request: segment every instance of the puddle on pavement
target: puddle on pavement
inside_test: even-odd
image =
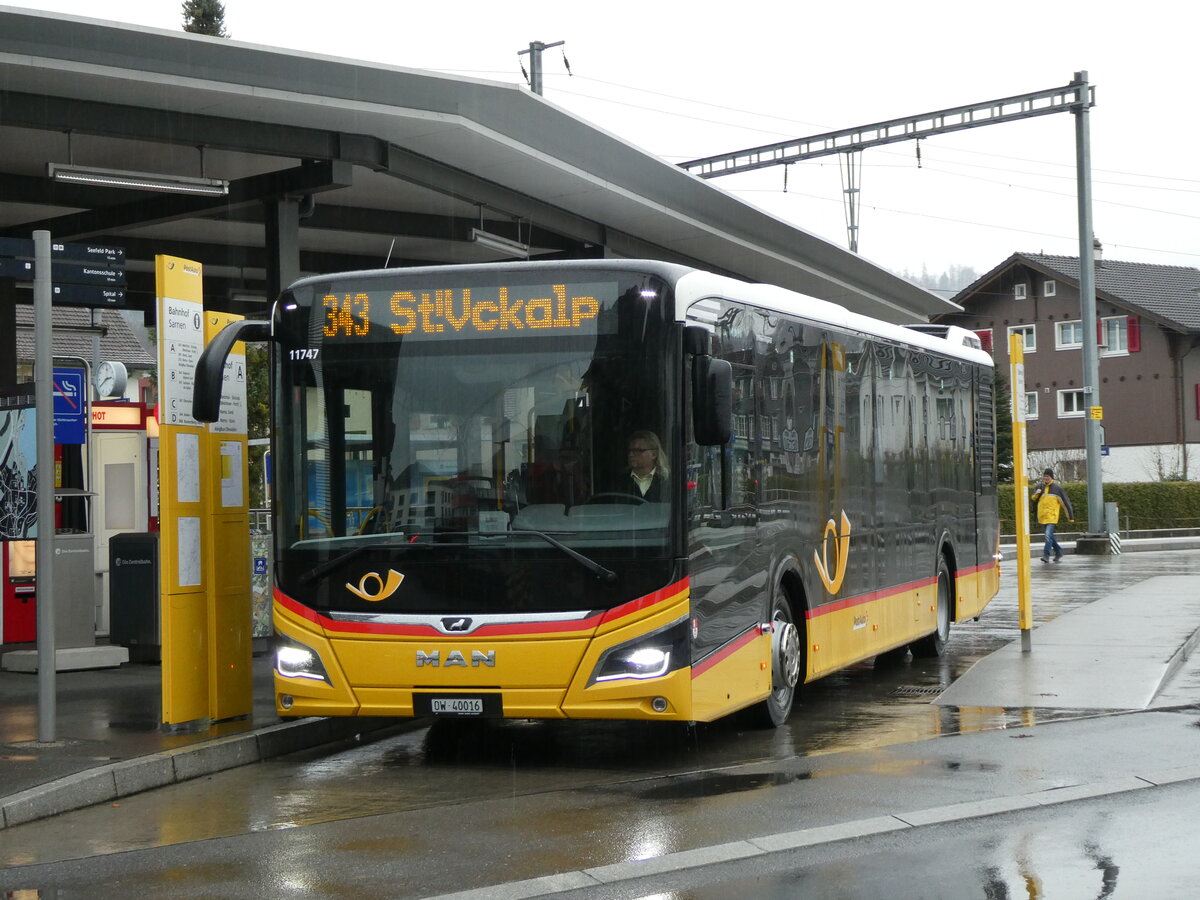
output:
[[[690,776],[636,792],[640,800],[665,800],[696,799],[730,794],[786,785],[811,778],[810,773],[777,773],[725,774]]]
[[[641,800],[688,800],[708,798],[789,785],[817,778],[857,774],[910,775],[930,766],[953,772],[998,772],[1002,768],[996,763],[958,760],[905,760],[869,764],[858,767],[834,767],[816,771],[694,774],[675,777],[648,786],[635,784],[631,791]]]

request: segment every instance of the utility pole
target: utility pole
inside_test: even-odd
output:
[[[1090,161],[1089,106],[1081,103],[1071,110],[1075,118],[1077,167],[1078,234],[1080,265],[1079,290],[1083,336],[1083,388],[1087,414],[1084,419],[1084,432],[1087,468],[1088,506],[1088,533],[1082,541],[1077,541],[1077,552],[1105,553],[1110,543],[1105,532],[1103,487],[1101,465],[1101,441],[1102,411],[1098,365],[1098,340],[1095,289],[1095,244],[1093,232]],[[1087,84],[1087,71],[1075,72],[1072,85],[1082,92]]]
[[[36,420],[37,530],[35,549],[35,566],[37,581],[36,621],[38,705],[37,738],[39,743],[54,743],[56,739],[56,632],[54,578],[55,507],[54,474],[54,413],[51,236],[49,231],[36,229],[33,233],[35,257],[34,288],[35,347],[34,371]]]
[[[528,54],[530,58],[530,70],[527,75],[532,91],[539,95],[543,95],[542,58],[542,52],[546,49],[564,45],[565,41],[559,41],[547,44],[539,41],[531,42],[527,50],[518,51],[519,57]]]

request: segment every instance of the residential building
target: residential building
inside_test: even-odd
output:
[[[1096,311],[1099,364],[1099,403],[1085,393],[1078,258],[1017,252],[953,297],[964,312],[938,316],[936,322],[961,326],[977,333],[1007,378],[1010,334],[1023,339],[1025,366],[1024,397],[1030,466],[1036,470],[1051,466],[1065,480],[1086,479],[1084,420],[1094,405],[1103,411],[1102,466],[1104,481],[1200,480],[1200,268],[1105,260],[1098,255],[1095,269]]]

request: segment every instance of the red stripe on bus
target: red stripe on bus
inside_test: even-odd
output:
[[[978,566],[958,570],[957,577],[960,578],[977,574],[998,568],[999,563],[994,561]]]
[[[806,618],[811,619],[837,611],[880,600],[899,594],[935,584],[936,578],[929,578],[915,581],[832,602],[806,612]],[[998,568],[998,562],[993,561],[986,564],[959,570],[956,577],[961,578]]]
[[[686,578],[674,584],[605,612],[598,612],[579,620],[511,623],[484,625],[472,632],[472,636],[513,636],[592,631],[602,623],[615,621],[645,610],[677,596],[688,587]],[[392,625],[380,623],[336,621],[301,604],[274,588],[275,601],[291,612],[330,632],[346,634],[366,634],[408,636],[447,636],[429,624]]]
[[[871,592],[865,594],[834,601],[806,611],[806,618],[811,619],[835,612],[894,596],[903,593],[910,592],[916,589],[935,584],[936,578],[927,578]]]
[[[693,664],[691,674],[693,679],[704,673],[716,665],[759,638],[761,634],[757,626],[756,626],[731,642],[713,653],[698,663]]]
[[[612,609],[603,614],[602,623],[609,623],[647,609],[662,602],[676,597],[688,589],[690,579],[686,577],[674,583],[644,596],[628,602]]]

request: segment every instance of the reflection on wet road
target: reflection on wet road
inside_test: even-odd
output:
[[[746,730],[738,718],[697,726],[612,722],[438,722],[369,742],[266,762],[0,832],[0,867],[70,859],[253,833],[273,832],[395,813],[476,808],[502,801],[517,811],[559,792],[584,792],[587,803],[553,813],[554,830],[595,831],[594,810],[637,801],[637,840],[625,850],[634,857],[653,854],[679,840],[667,815],[656,833],[655,809],[671,810],[680,801],[727,798],[790,787],[802,781],[848,774],[919,776],[921,767],[980,767],[987,763],[931,756],[919,763],[863,755],[869,751],[950,734],[1029,725],[1047,720],[1045,711],[936,707],[928,702],[981,657],[1018,637],[1014,561],[1006,560],[1001,593],[979,621],[955,625],[947,655],[939,660],[906,659],[886,667],[865,663],[806,687],[789,726],[772,731]],[[1158,574],[1200,574],[1200,550],[1097,558],[1070,557],[1061,566],[1034,570],[1034,614],[1039,624],[1108,593]],[[396,854],[417,850],[418,837],[385,838]],[[857,752],[850,769],[827,756]],[[364,831],[357,841],[386,840]]]
[[[805,897],[840,898],[886,897],[890,900],[958,899],[963,897],[1104,900],[1111,897],[1194,898],[1200,870],[1195,854],[1195,810],[1200,802],[1200,785],[1180,785],[1153,797],[1094,800],[1069,808],[982,819],[822,847],[717,867],[678,872],[657,881],[670,887],[655,889],[655,878],[560,894],[561,900],[650,900],[723,900],[730,897],[751,897],[766,900]]]

